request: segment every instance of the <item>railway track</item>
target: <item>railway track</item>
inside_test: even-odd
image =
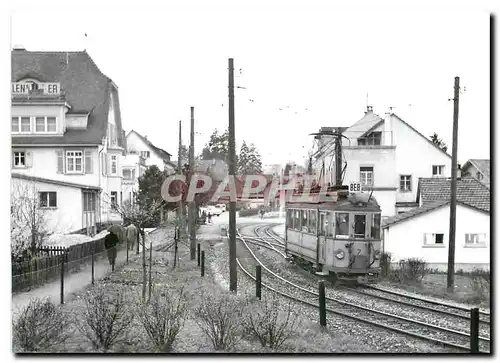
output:
[[[391,313],[375,310],[371,308],[329,296],[328,295],[327,300],[329,307],[326,311],[375,326],[417,338],[457,349],[463,351],[469,351],[469,344],[470,338],[469,333],[427,323],[414,319],[407,318]],[[317,291],[308,289],[298,285],[278,275],[265,266],[254,253],[247,243],[246,237],[240,234],[238,238],[251,254],[253,258],[272,278],[296,289],[303,293],[317,297],[319,295]],[[311,306],[320,307],[315,303],[311,302],[310,299],[306,299],[291,295],[265,284],[265,287],[281,295]],[[480,347],[482,352],[489,352],[489,337],[480,336]],[[269,230],[272,226],[259,226],[254,228],[254,233],[258,234],[264,227],[267,235],[270,236]],[[244,269],[240,262],[238,261],[239,266],[251,279],[256,279],[248,270]],[[268,248],[274,250],[276,248]]]
[[[358,293],[367,296],[381,300],[396,302],[402,305],[410,306],[418,309],[430,311],[458,318],[465,319],[470,322],[470,309],[464,307],[415,296],[385,289],[371,285],[366,285],[360,284],[356,289],[345,287],[343,287],[344,290]],[[267,225],[264,231],[267,235],[283,244],[284,240],[273,232],[272,229],[275,225]],[[480,311],[480,323],[490,325],[490,313],[485,311]],[[255,228],[255,233],[258,234],[262,227]]]

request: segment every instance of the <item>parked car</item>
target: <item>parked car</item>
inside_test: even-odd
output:
[[[220,216],[221,213],[222,215],[222,210],[217,206],[208,206],[207,209],[207,214],[210,213],[212,215]]]
[[[226,205],[224,204],[217,204],[216,207],[220,208],[222,212],[222,213],[226,212]]]

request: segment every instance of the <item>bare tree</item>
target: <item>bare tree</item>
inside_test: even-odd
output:
[[[47,226],[46,211],[43,207],[47,207],[46,202],[42,200],[34,182],[13,182],[11,186],[11,252],[13,257],[18,258],[25,252],[35,254],[42,244],[45,238],[49,233]]]

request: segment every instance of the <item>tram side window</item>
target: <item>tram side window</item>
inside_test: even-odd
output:
[[[313,210],[309,211],[309,233],[310,233],[316,234],[317,224],[316,226],[317,221],[317,217],[316,216],[317,212],[316,210]]]
[[[334,229],[335,225],[334,220],[335,222],[335,217],[334,212],[328,212],[327,215],[327,221],[326,236],[329,237],[334,237]]]
[[[349,213],[336,213],[336,235],[345,236],[349,236]]]
[[[358,214],[354,215],[354,238],[365,238],[366,224],[366,215],[356,215]]]
[[[327,222],[327,217],[326,213],[323,212],[319,214],[319,235],[324,236],[326,236]]]
[[[294,210],[294,223],[293,225],[295,230],[299,230],[300,232],[300,225],[301,211],[299,210]]]
[[[308,232],[308,210],[302,210],[302,225],[301,223],[302,228],[302,232]]]
[[[372,214],[371,233],[371,237],[375,239],[380,239],[381,215],[379,214],[374,214],[376,213]]]

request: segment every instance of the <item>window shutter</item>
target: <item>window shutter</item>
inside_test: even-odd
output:
[[[84,153],[84,171],[86,174],[90,174],[93,173],[93,165],[92,150],[85,150]]]
[[[11,168],[13,168],[15,164],[15,152],[12,152],[11,157]]]
[[[64,173],[64,164],[63,151],[61,150],[56,150],[57,160],[57,173]]]
[[[25,160],[25,164],[28,168],[32,167],[33,161],[33,153],[31,151],[27,151],[25,155],[26,159]]]
[[[106,155],[106,171],[107,175],[110,175],[111,173],[111,157],[110,155]]]

